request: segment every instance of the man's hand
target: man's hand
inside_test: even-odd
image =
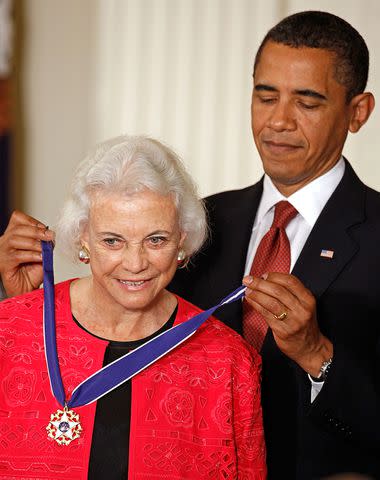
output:
[[[2,236],[0,236],[0,274],[4,288],[8,296],[13,296],[29,292],[39,287],[43,278],[41,245],[40,240],[54,240],[54,232],[48,230],[44,224],[33,218],[19,211],[14,211],[11,217],[7,228]]]
[[[245,277],[243,283],[248,287],[246,291],[246,301],[263,316],[272,330],[275,341],[282,352],[298,364],[301,368],[314,377],[318,376],[322,363],[333,356],[333,344],[320,332],[316,314],[316,301],[311,292],[293,275],[281,273],[269,273],[260,278]]]

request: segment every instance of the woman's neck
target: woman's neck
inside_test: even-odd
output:
[[[175,296],[166,290],[161,291],[154,303],[143,310],[128,310],[118,303],[111,296],[101,294],[90,276],[72,282],[70,288],[70,296],[72,313],[78,322],[87,330],[95,335],[111,340],[120,341],[129,341],[136,340],[150,336],[162,327],[167,321],[177,305],[177,301]]]

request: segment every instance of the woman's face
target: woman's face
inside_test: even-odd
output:
[[[180,233],[177,210],[171,196],[164,196],[147,190],[128,196],[117,194],[94,194],[91,199],[89,221],[81,240],[90,252],[90,264],[93,276],[93,283],[97,300],[116,303],[130,311],[148,310],[158,304],[165,288],[176,272],[178,252],[186,235]]]

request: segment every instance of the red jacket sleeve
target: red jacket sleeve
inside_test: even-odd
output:
[[[260,384],[261,380],[261,359],[254,349],[244,344],[245,348],[241,350],[241,357],[234,362],[233,373],[233,425],[237,447],[238,469],[238,479],[265,480],[267,475],[266,460],[266,453],[263,427]]]

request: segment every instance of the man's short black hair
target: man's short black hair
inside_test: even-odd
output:
[[[318,11],[307,11],[294,14],[285,18],[272,28],[266,35],[257,52],[254,65],[255,71],[265,44],[270,41],[282,44],[295,48],[303,47],[325,49],[336,55],[336,66],[335,79],[347,89],[347,101],[349,101],[356,95],[363,92],[367,84],[369,65],[369,54],[367,46],[361,35],[349,23],[337,16],[330,13]]]

